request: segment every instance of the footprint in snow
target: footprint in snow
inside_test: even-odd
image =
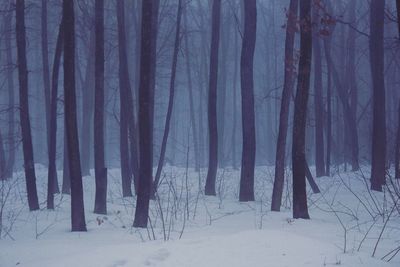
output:
[[[154,266],[157,262],[161,262],[165,260],[169,257],[170,253],[168,250],[164,249],[159,249],[156,253],[152,255],[145,261],[145,265],[148,266]]]

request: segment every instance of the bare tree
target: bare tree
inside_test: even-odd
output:
[[[74,2],[69,0],[63,0],[63,15],[64,35],[64,99],[66,134],[68,157],[68,161],[71,184],[71,217],[72,231],[86,231],[86,227],[84,210],[82,178],[80,158],[77,122],[75,83],[75,25]]]
[[[280,211],[281,202],[284,183],[285,153],[286,155],[286,143],[288,126],[290,99],[292,93],[295,80],[294,73],[295,68],[294,63],[294,46],[298,8],[298,0],[291,0],[289,6],[288,13],[288,17],[286,29],[285,50],[284,78],[284,82],[281,101],[278,136],[276,153],[275,168],[275,175],[271,206],[271,210],[276,211]]]
[[[256,0],[244,0],[244,29],[242,45],[240,69],[242,104],[242,130],[243,136],[242,161],[239,198],[240,201],[254,201],[254,174],[256,150],[255,127],[254,100],[253,60],[254,56],[256,38],[257,20],[257,13]]]
[[[300,0],[300,54],[297,87],[294,110],[293,135],[292,153],[293,183],[293,218],[298,218],[309,219],[307,203],[306,181],[305,178],[306,173],[305,166],[305,139],[306,129],[307,107],[310,83],[310,75],[312,55],[312,38],[311,15],[311,0]]]
[[[142,18],[140,66],[139,104],[139,167],[139,173],[138,186],[137,201],[133,226],[143,228],[147,227],[152,180],[153,154],[153,130],[154,94],[155,66],[151,66],[155,64],[156,42],[156,35],[155,33],[157,25],[155,22],[158,15],[159,0],[151,0],[142,2]]]
[[[221,4],[221,0],[213,0],[212,11],[212,23],[210,57],[209,81],[208,104],[208,117],[209,139],[209,159],[208,170],[205,187],[205,195],[216,195],[215,186],[216,176],[218,165],[218,138],[217,115],[217,90],[218,68],[219,47],[220,31]]]
[[[94,120],[94,149],[95,171],[96,192],[95,196],[94,213],[103,214],[107,214],[107,168],[105,167],[104,150],[104,74],[104,0],[96,0],[95,3],[95,97]]]
[[[28,84],[28,75],[26,55],[26,42],[25,19],[25,0],[16,0],[16,31],[17,53],[17,57],[19,84],[20,119],[22,138],[24,161],[24,166],[28,199],[28,203],[30,211],[39,209],[38,199],[36,185],[36,180],[31,132],[29,113]]]
[[[173,108],[175,91],[175,84],[177,67],[178,59],[178,54],[180,47],[180,32],[182,12],[182,0],[179,0],[178,5],[177,17],[175,37],[175,41],[173,55],[171,70],[170,84],[169,89],[169,98],[166,118],[165,123],[164,132],[162,140],[160,155],[155,177],[153,185],[153,192],[156,192],[160,179],[162,168],[164,164],[165,156],[166,149],[170,126],[171,117]]]
[[[386,130],[385,99],[384,63],[384,22],[385,0],[371,0],[370,12],[370,38],[369,42],[370,54],[370,60],[373,88],[373,123],[372,146],[371,182],[371,190],[382,191],[382,186],[385,182],[386,166]]]

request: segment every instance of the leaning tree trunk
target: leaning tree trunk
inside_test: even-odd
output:
[[[56,140],[57,136],[57,110],[58,92],[58,88],[59,70],[63,45],[63,23],[60,23],[59,30],[57,40],[55,53],[54,58],[52,78],[52,85],[50,107],[49,144],[49,154],[48,156],[49,160],[48,179],[47,202],[47,209],[54,209],[54,188],[58,188],[58,183],[56,173],[56,148],[57,144]]]
[[[300,0],[300,54],[298,76],[296,97],[295,98],[293,132],[292,156],[293,180],[293,218],[298,218],[309,219],[307,203],[306,181],[305,178],[306,173],[305,166],[306,162],[305,157],[305,141],[306,129],[307,105],[309,94],[310,78],[310,74],[312,55],[312,43],[311,20],[311,0]]]
[[[214,0],[212,8],[212,27],[210,57],[209,83],[208,102],[208,117],[209,139],[209,159],[208,170],[205,187],[205,195],[216,195],[215,186],[216,176],[218,165],[218,140],[217,117],[217,88],[218,66],[219,41],[220,31],[221,0]]]
[[[29,113],[28,84],[28,75],[26,55],[26,43],[25,20],[24,12],[25,10],[25,0],[16,0],[16,31],[17,53],[17,57],[19,84],[20,117],[24,162],[24,166],[26,181],[27,192],[29,209],[32,211],[39,209],[38,199],[36,185],[36,179],[34,163],[33,151]]]
[[[147,227],[152,180],[153,154],[153,121],[154,89],[155,73],[155,66],[156,40],[156,23],[154,23],[158,14],[158,10],[159,0],[150,0],[142,2],[142,18],[140,68],[139,103],[139,174],[138,185],[137,202],[133,226],[143,228]]]
[[[107,199],[107,168],[105,167],[104,148],[104,0],[96,0],[95,3],[95,94],[94,117],[94,152],[95,174],[95,179],[96,189],[95,196],[94,213],[101,214],[107,214],[107,207],[106,203]]]
[[[244,31],[242,45],[240,69],[242,104],[242,131],[243,135],[242,160],[239,197],[239,201],[254,201],[254,173],[256,149],[255,124],[254,103],[254,92],[253,63],[256,39],[257,13],[256,0],[244,0]]]
[[[370,60],[373,88],[373,122],[372,145],[371,183],[371,190],[382,191],[382,187],[385,183],[386,145],[386,126],[385,103],[384,61],[384,16],[385,0],[371,0],[370,35],[369,47],[370,49]]]
[[[169,99],[165,124],[161,147],[159,160],[156,173],[155,178],[153,185],[153,193],[157,193],[157,188],[159,184],[162,168],[164,164],[167,143],[170,127],[170,123],[172,115],[174,101],[176,72],[178,59],[178,54],[180,46],[180,31],[182,12],[182,5],[181,0],[179,0],[178,5],[177,19],[176,28],[174,49],[171,70],[170,84],[169,93]]]
[[[80,160],[78,134],[77,123],[77,117],[75,85],[75,33],[74,2],[69,0],[63,0],[63,15],[64,35],[64,99],[66,134],[68,157],[68,161],[71,184],[71,219],[72,231],[86,231],[83,197],[83,192],[81,166]]]
[[[15,159],[15,109],[14,83],[14,79],[13,75],[14,65],[12,55],[11,38],[12,28],[11,24],[12,16],[12,12],[8,12],[10,13],[4,17],[5,36],[6,54],[7,64],[6,73],[7,77],[8,99],[8,131],[7,136],[8,142],[7,151],[8,149],[7,162],[6,169],[4,174],[5,178],[11,178],[13,174]]]
[[[290,100],[292,93],[295,80],[294,75],[295,66],[294,61],[294,46],[298,8],[298,0],[291,0],[289,5],[287,26],[286,30],[285,51],[284,81],[281,101],[278,136],[275,166],[275,175],[272,198],[271,207],[271,211],[280,211],[284,182],[285,155],[286,153],[286,143],[288,127],[289,112]]]

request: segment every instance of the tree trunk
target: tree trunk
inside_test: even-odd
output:
[[[186,6],[184,14],[185,30],[184,39],[185,45],[186,69],[188,86],[190,115],[193,142],[194,146],[195,166],[195,171],[199,172],[200,168],[199,148],[197,132],[195,112],[193,92],[192,76],[191,69],[191,55],[189,49],[190,49],[188,39],[188,35],[189,33],[187,17],[188,9],[188,4]]]
[[[63,0],[63,15],[64,35],[64,99],[66,131],[67,135],[68,157],[69,168],[71,183],[71,219],[72,231],[86,231],[83,197],[83,192],[81,166],[80,160],[77,121],[76,97],[75,88],[75,33],[74,2],[69,0]]]
[[[31,211],[39,209],[38,199],[36,185],[36,179],[34,163],[33,151],[29,113],[28,84],[28,74],[26,56],[26,43],[25,20],[24,12],[25,10],[25,4],[24,0],[16,0],[16,31],[17,53],[17,58],[19,82],[19,91],[20,113],[20,120],[23,146],[24,166],[28,199],[28,204]]]
[[[47,147],[49,152],[49,146],[50,124],[50,74],[48,58],[48,44],[47,21],[47,0],[42,0],[41,13],[41,35],[42,57],[43,76],[44,94],[45,105],[46,127],[46,133]]]
[[[218,165],[218,144],[217,109],[217,88],[219,47],[220,27],[221,5],[221,0],[214,0],[212,8],[212,26],[210,56],[209,82],[208,103],[208,117],[209,139],[209,159],[208,170],[205,187],[205,195],[216,195],[215,186],[216,176]]]
[[[331,89],[332,84],[331,77],[332,79],[331,70],[331,64],[329,64],[329,61],[327,56],[326,55],[327,69],[327,114],[326,123],[327,121],[326,130],[327,147],[326,156],[326,171],[325,171],[327,176],[330,176],[331,153],[332,135],[332,109],[331,105],[332,103],[331,94],[332,90]],[[330,53],[330,40],[326,41],[324,41],[324,45],[325,55],[331,54]]]
[[[315,155],[316,177],[320,177],[325,175],[324,144],[324,124],[322,90],[322,67],[321,50],[319,37],[319,33],[317,30],[314,34],[313,42],[314,56],[314,100],[315,122]],[[313,20],[318,26],[319,16],[317,7],[315,6],[313,14]]]
[[[62,194],[70,194],[71,192],[71,184],[70,175],[68,155],[67,135],[66,131],[66,124],[64,119],[64,141],[63,160],[63,175],[62,190]]]
[[[384,16],[385,0],[371,0],[371,9],[370,38],[369,46],[370,50],[370,60],[373,89],[373,122],[372,145],[371,183],[371,189],[377,191],[382,191],[382,187],[385,183],[386,159],[386,130],[385,99],[384,65]]]
[[[292,159],[293,173],[293,218],[298,218],[309,219],[307,203],[307,198],[305,177],[306,173],[305,172],[305,139],[306,129],[307,105],[309,94],[310,78],[310,74],[312,55],[312,43],[311,20],[311,0],[300,0],[300,54],[298,75],[297,90],[295,100],[293,130]]]
[[[0,132],[0,181],[5,180],[6,176],[5,178],[6,163],[4,147],[3,136],[2,138],[1,130]]]
[[[150,0],[142,2],[142,18],[140,71],[139,100],[139,156],[139,173],[138,186],[137,201],[133,226],[136,227],[147,228],[149,205],[152,181],[153,153],[153,117],[154,93],[153,88],[155,77],[151,77],[155,74],[155,66],[151,66],[155,63],[156,43],[156,35],[155,33],[157,25],[154,21],[158,15],[158,0]]]
[[[104,0],[96,0],[95,3],[95,97],[94,120],[94,147],[95,179],[96,189],[95,196],[94,213],[101,214],[107,214],[107,168],[105,167],[104,150]]]
[[[280,211],[284,182],[285,155],[286,153],[286,143],[288,127],[289,112],[290,100],[295,82],[294,75],[295,66],[294,61],[294,46],[298,8],[298,0],[291,0],[289,6],[287,26],[286,30],[285,49],[284,83],[283,87],[280,111],[278,136],[276,153],[275,168],[275,178],[274,182],[271,206],[271,211]]]
[[[5,18],[4,24],[5,28],[5,41],[6,49],[7,69],[6,69],[8,93],[8,109],[9,107],[8,116],[8,131],[7,135],[8,143],[7,151],[8,149],[7,164],[6,169],[4,174],[5,178],[11,178],[13,174],[15,159],[15,145],[16,147],[15,138],[15,119],[14,82],[13,69],[14,71],[14,63],[12,57],[11,37],[12,29],[11,23],[12,19],[12,12],[9,12],[9,14],[3,18]]]
[[[171,70],[170,84],[169,93],[169,99],[166,118],[165,123],[164,132],[162,140],[160,155],[156,173],[155,178],[153,185],[153,194],[156,193],[158,185],[159,185],[162,168],[164,164],[167,143],[170,127],[170,123],[173,109],[175,90],[175,85],[176,73],[178,58],[178,54],[180,47],[180,32],[182,12],[182,5],[181,0],[179,0],[178,4],[177,19],[175,36],[175,40],[173,56]]]
[[[256,0],[244,0],[244,31],[242,45],[240,69],[242,104],[242,129],[243,137],[242,162],[240,184],[239,201],[254,201],[254,173],[256,149],[254,101],[253,61],[255,48],[256,37],[257,15]]]
[[[49,153],[48,157],[49,161],[48,178],[47,203],[47,209],[54,209],[54,188],[58,188],[58,183],[56,173],[57,173],[56,166],[56,154],[57,140],[56,142],[57,134],[57,112],[58,90],[59,69],[60,65],[61,57],[63,46],[63,25],[61,22],[59,29],[57,40],[55,53],[54,58],[52,78],[52,85],[50,107],[50,113],[49,146]]]

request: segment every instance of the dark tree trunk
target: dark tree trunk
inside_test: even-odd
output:
[[[370,38],[369,46],[370,50],[370,61],[373,86],[373,122],[372,145],[371,184],[371,190],[382,191],[382,186],[385,182],[386,145],[386,126],[385,103],[384,61],[384,16],[385,0],[371,0],[371,9]]]
[[[332,79],[331,70],[331,64],[329,64],[329,62],[328,57],[326,57],[327,67],[327,114],[326,123],[327,121],[326,130],[327,147],[326,150],[326,176],[330,176],[331,153],[332,135],[332,109],[331,105],[332,103],[331,94],[332,90],[331,89],[332,84],[331,77]],[[330,40],[328,41],[324,41],[324,45],[325,55],[331,54],[330,53]]]
[[[63,45],[63,25],[61,22],[59,29],[57,40],[53,66],[52,79],[52,85],[50,107],[50,113],[49,146],[49,160],[48,179],[47,202],[47,209],[54,209],[54,188],[58,188],[58,183],[56,173],[57,173],[56,166],[56,148],[57,144],[56,140],[57,136],[57,112],[58,90],[59,69],[60,65],[62,51]]]
[[[194,146],[195,166],[195,171],[199,171],[200,169],[199,151],[198,136],[196,124],[195,109],[194,105],[193,88],[192,78],[191,65],[191,54],[189,50],[190,49],[188,39],[188,30],[189,32],[188,25],[187,17],[188,9],[188,5],[186,5],[184,14],[185,30],[184,37],[185,47],[186,67],[188,87],[189,99],[190,116],[193,142]]]
[[[7,135],[8,143],[7,151],[8,149],[7,164],[6,169],[4,174],[5,178],[11,178],[13,174],[15,159],[15,120],[14,81],[13,73],[14,67],[12,56],[11,38],[12,28],[11,24],[12,18],[12,12],[9,12],[9,14],[3,18],[5,18],[4,24],[5,28],[5,42],[6,48],[7,70],[6,68],[8,95],[8,131]]]
[[[165,123],[164,132],[162,140],[160,155],[156,173],[155,178],[153,185],[153,193],[155,193],[159,184],[162,168],[164,164],[166,148],[167,144],[170,127],[170,123],[173,109],[175,90],[175,85],[176,73],[178,58],[178,54],[180,47],[180,31],[182,12],[182,5],[181,0],[179,0],[178,4],[177,19],[175,36],[175,40],[173,56],[171,70],[170,84],[169,93],[169,99],[166,118]]]
[[[65,119],[64,121],[64,140],[63,159],[63,175],[62,190],[62,194],[70,194],[71,192],[71,182],[70,177],[69,162],[67,139],[66,126]]]
[[[220,28],[221,4],[221,0],[214,0],[212,8],[212,26],[210,56],[209,84],[208,101],[208,117],[209,139],[209,159],[208,170],[205,187],[205,195],[216,195],[215,186],[216,176],[218,165],[218,144],[217,109],[217,87],[218,67]]]
[[[153,154],[153,117],[154,93],[153,89],[155,78],[155,66],[151,66],[155,63],[156,44],[156,35],[155,33],[157,24],[153,23],[158,15],[158,0],[149,0],[142,3],[141,43],[140,74],[139,97],[139,167],[139,173],[138,186],[137,201],[133,226],[143,228],[147,227],[152,180]]]
[[[396,142],[395,161],[395,177],[396,179],[400,179],[400,102],[399,100],[398,107],[398,122],[397,129]]]
[[[25,20],[24,12],[25,10],[25,4],[24,0],[16,0],[16,31],[17,53],[17,58],[19,82],[19,91],[20,113],[20,120],[23,146],[24,166],[28,199],[28,203],[30,211],[39,209],[38,199],[36,185],[36,179],[34,163],[33,151],[29,113],[28,86],[28,74],[26,56],[26,43]]]
[[[305,166],[305,139],[306,129],[307,107],[309,94],[310,78],[310,74],[312,55],[312,43],[311,20],[311,0],[300,0],[300,54],[298,75],[297,90],[295,100],[293,130],[292,159],[293,177],[293,218],[298,218],[309,219],[307,203],[307,197],[305,177],[306,173]]]
[[[118,0],[117,3],[118,35],[119,59],[119,76],[120,98],[120,148],[121,170],[122,185],[123,197],[127,197],[132,196],[131,184],[132,180],[132,176],[129,151],[129,122],[131,115],[129,112],[130,109],[129,104],[129,98],[128,96],[131,92],[127,59],[125,28],[124,3],[122,0]]]
[[[66,135],[68,150],[68,161],[71,184],[71,219],[72,231],[86,231],[83,196],[82,176],[79,149],[77,122],[76,95],[75,90],[75,33],[74,2],[69,0],[63,0],[63,9],[64,41],[64,98],[66,132],[67,136]]]
[[[242,162],[240,184],[239,201],[254,201],[254,173],[256,149],[254,101],[253,61],[255,48],[257,21],[257,13],[256,0],[244,0],[244,29],[242,45],[240,69],[242,104],[242,129],[243,137]]]
[[[1,132],[0,133],[0,180],[5,180],[6,177],[5,177],[6,163],[5,155],[4,146],[3,138]]]
[[[94,213],[103,214],[107,214],[107,207],[106,203],[107,199],[107,168],[105,167],[104,150],[104,0],[96,0],[95,3],[95,97],[94,120],[94,152],[95,174],[95,179],[96,189],[95,196]]]
[[[271,206],[271,211],[280,211],[284,182],[285,155],[286,153],[286,143],[288,126],[290,99],[293,91],[294,81],[295,83],[294,74],[295,67],[294,60],[294,46],[298,8],[298,0],[291,0],[289,6],[287,26],[286,30],[285,49],[284,83],[283,87],[280,111],[278,136],[275,165],[275,178],[274,182]]]
[[[322,90],[322,67],[321,50],[320,41],[318,36],[319,32],[318,31],[314,33],[313,43],[314,57],[314,100],[315,122],[315,157],[316,173],[316,177],[320,177],[325,175],[324,144],[324,124]],[[313,13],[313,22],[318,24],[320,18],[318,12],[318,7],[315,7]]]
[[[47,4],[48,0],[42,0],[41,13],[41,35],[42,57],[43,77],[44,93],[45,105],[46,127],[46,131],[47,147],[49,151],[49,146],[50,124],[50,103],[51,99],[50,92],[50,75],[48,55],[48,44],[47,21]]]

